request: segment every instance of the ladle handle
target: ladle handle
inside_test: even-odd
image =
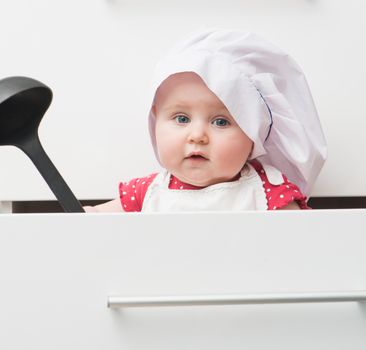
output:
[[[37,168],[56,197],[64,211],[70,213],[85,212],[80,203],[74,195],[48,156],[44,150],[37,135],[28,139],[17,146],[25,152]]]

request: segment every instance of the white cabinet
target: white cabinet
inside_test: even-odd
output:
[[[0,348],[10,350],[17,349],[128,349],[132,350],[159,349],[238,349],[265,350],[269,349],[360,350],[366,348],[366,309],[363,303],[355,302],[254,305],[157,307],[114,309],[107,308],[107,296],[172,296],[250,294],[262,293],[343,292],[366,290],[366,272],[365,237],[366,211],[362,210],[329,211],[246,213],[144,215],[140,214],[105,214],[0,215]]]
[[[366,75],[366,50],[363,44],[366,24],[364,17],[366,6],[363,0],[353,0],[349,6],[342,0],[302,1],[193,1],[77,0],[50,1],[46,0],[1,0],[0,78],[16,75],[25,75],[40,80],[54,91],[54,99],[40,126],[40,137],[46,151],[79,199],[100,199],[117,197],[118,181],[127,181],[134,177],[145,176],[159,169],[153,153],[148,134],[147,115],[151,100],[150,85],[153,67],[157,61],[178,38],[202,26],[233,27],[255,32],[273,42],[291,54],[304,70],[309,81],[329,145],[329,158],[312,194],[318,196],[366,196],[364,183],[366,164],[363,159],[366,102],[364,95],[364,83]],[[0,201],[29,200],[48,200],[55,198],[28,159],[19,150],[0,146]]]

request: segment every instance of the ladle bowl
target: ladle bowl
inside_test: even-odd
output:
[[[12,145],[21,149],[32,161],[58,200],[61,206],[65,212],[84,212],[83,208],[70,189],[44,150],[39,140],[38,131],[39,125],[52,100],[52,93],[51,89],[39,81],[26,77],[10,77],[0,80],[0,145]]]

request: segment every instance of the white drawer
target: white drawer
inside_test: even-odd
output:
[[[259,293],[342,292],[366,290],[366,234],[366,210],[351,210],[347,211],[306,211],[260,213],[256,212],[246,213],[144,215],[140,214],[78,214],[0,215],[0,349],[16,349],[96,349],[160,349],[239,349],[292,349],[341,349],[364,350],[366,346],[366,308],[361,302],[279,304],[273,305],[244,305],[152,307],[113,309],[107,307],[107,296],[171,296],[251,294]]]

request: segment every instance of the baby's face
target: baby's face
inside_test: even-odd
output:
[[[191,73],[179,73],[168,78],[160,87],[155,100],[154,112],[156,116],[156,137],[157,149],[161,164],[170,172],[183,182],[198,186],[206,186],[231,180],[239,173],[246,161],[252,149],[253,143],[238,125],[225,106],[205,84],[198,75]]]

